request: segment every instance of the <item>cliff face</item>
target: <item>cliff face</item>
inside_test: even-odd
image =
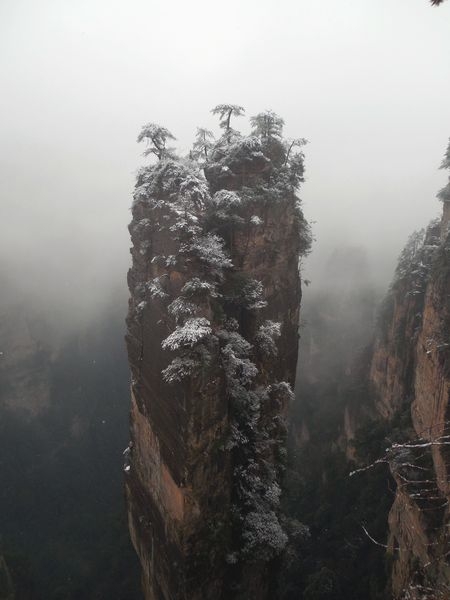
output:
[[[132,447],[126,477],[129,523],[132,540],[141,562],[145,599],[267,597],[269,561],[284,548],[286,537],[277,516],[285,436],[284,416],[296,369],[300,294],[298,259],[308,242],[304,223],[292,186],[272,183],[278,174],[270,154],[256,138],[241,138],[236,142],[216,147],[211,160],[204,167],[205,179],[197,165],[166,159],[141,171],[138,177],[131,226],[133,265],[129,273],[130,298],[127,341],[132,377],[131,439]]]
[[[448,540],[449,460],[446,437],[449,431],[450,403],[450,241],[448,233],[448,206],[444,203],[444,214],[440,223],[432,224],[425,233],[412,237],[401,257],[395,280],[382,311],[379,336],[376,342],[370,377],[375,393],[377,410],[383,419],[389,421],[402,413],[411,415],[411,441],[397,448],[390,463],[393,476],[397,484],[396,497],[389,516],[390,535],[389,548],[394,557],[392,577],[394,598],[439,598],[447,598],[450,587],[450,575],[447,565]]]

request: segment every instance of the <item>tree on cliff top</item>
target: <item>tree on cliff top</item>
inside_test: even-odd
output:
[[[233,131],[230,124],[232,116],[241,116],[245,113],[245,109],[242,106],[230,104],[220,104],[211,110],[214,115],[218,114],[220,122],[220,127],[225,130],[225,136],[229,142],[232,132]]]
[[[441,169],[450,169],[450,137],[447,148],[447,149],[442,162],[440,166]]]
[[[267,110],[258,114],[255,116],[250,118],[250,122],[252,126],[252,135],[259,136],[262,140],[267,141],[273,138],[281,139],[284,124],[284,120],[271,110]]]
[[[197,128],[196,139],[193,145],[193,150],[191,154],[193,159],[200,160],[208,160],[208,153],[213,146],[213,141],[214,137],[212,132],[210,130],[203,128]]]
[[[166,128],[154,123],[149,123],[144,125],[137,139],[138,143],[145,140],[147,143],[147,147],[144,153],[145,157],[153,153],[160,161],[164,158],[170,158],[174,156],[174,149],[166,146],[168,140],[174,140],[176,139],[170,131]]]
[[[273,165],[277,168],[282,167],[285,161],[286,155],[286,146],[283,140],[282,131],[283,133],[284,120],[271,110],[267,110],[256,115],[250,118],[250,122],[252,126],[252,135],[260,139],[263,149],[265,155],[271,160]]]

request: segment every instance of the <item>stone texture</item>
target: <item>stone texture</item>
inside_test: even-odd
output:
[[[450,263],[448,238],[446,234],[448,223],[448,206],[445,206],[439,233],[442,244],[435,254],[423,294],[412,295],[407,293],[412,283],[410,278],[394,291],[393,309],[383,335],[376,341],[370,376],[376,397],[376,406],[381,417],[389,421],[400,411],[410,411],[413,430],[422,443],[435,442],[421,451],[422,458],[428,452],[431,462],[422,489],[437,487],[432,499],[424,500],[413,496],[397,470],[391,467],[398,488],[389,517],[390,536],[389,549],[393,555],[392,585],[394,598],[422,599],[425,590],[429,600],[441,600],[448,597],[450,586],[450,572],[447,565],[449,514],[449,454],[446,446],[436,441],[449,433],[450,401]]]

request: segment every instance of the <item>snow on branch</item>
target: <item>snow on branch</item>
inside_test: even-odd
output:
[[[168,140],[174,140],[176,139],[168,129],[154,123],[149,123],[144,125],[137,139],[138,143],[145,140],[147,143],[147,147],[144,153],[144,155],[154,154],[159,160],[173,156],[174,152],[173,148],[168,148],[166,145]]]
[[[228,268],[232,266],[232,262],[227,256],[223,248],[224,242],[222,238],[214,234],[206,234],[206,235],[195,238],[191,244],[184,249],[195,253],[201,261],[205,263],[216,271],[224,268]]]
[[[162,376],[165,382],[168,383],[180,382],[187,377],[193,374],[200,364],[197,360],[189,357],[176,357],[162,372]]]
[[[254,279],[249,279],[244,285],[242,289],[241,296],[241,302],[244,307],[250,310],[258,310],[267,307],[267,302],[264,297],[264,287],[262,282]]]
[[[188,300],[183,296],[179,296],[170,304],[167,309],[169,314],[177,319],[177,320],[192,316],[196,313],[198,309],[198,305]]]
[[[181,291],[181,293],[190,298],[194,297],[209,296],[213,298],[219,297],[218,295],[215,284],[205,281],[204,281],[197,277],[193,277],[192,279],[186,282]]]
[[[280,553],[285,547],[288,541],[288,537],[281,527],[277,516],[274,511],[255,511],[247,514],[244,520],[243,527],[244,554],[256,561],[257,560],[269,560]]]
[[[211,324],[207,319],[202,317],[203,318],[190,318],[181,326],[177,326],[174,332],[162,341],[161,345],[163,349],[168,349],[174,351],[179,349],[188,347],[192,348],[207,337],[212,333]]]
[[[256,345],[267,357],[277,357],[278,351],[276,344],[276,340],[281,336],[281,323],[268,320],[267,319],[259,328],[255,338]]]
[[[408,583],[402,592],[402,600],[428,600],[447,599],[449,590],[448,586],[438,574],[447,560],[448,499],[446,493],[450,482],[448,474],[450,467],[447,448],[450,444],[450,422],[439,423],[435,431],[429,427],[424,433],[427,437],[418,436],[414,439],[392,443],[386,450],[383,456],[368,465],[352,471],[350,476],[367,471],[380,464],[387,464],[397,485],[397,499],[402,497],[407,509],[417,511],[420,515],[420,523],[426,533],[426,556],[414,555],[415,562],[411,563]],[[400,554],[410,552],[410,538],[395,535],[397,546],[393,549]],[[362,524],[365,535],[376,545],[386,548],[390,547],[374,539]]]

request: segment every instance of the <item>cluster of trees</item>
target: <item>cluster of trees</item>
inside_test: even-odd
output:
[[[405,353],[410,349],[410,340],[405,331],[408,326],[411,330],[411,334],[417,335],[421,322],[427,284],[433,272],[440,249],[440,220],[433,220],[427,228],[414,232],[409,238],[399,257],[393,280],[386,295],[381,304],[378,313],[378,333],[382,340],[387,343],[389,339],[394,344],[397,355],[405,357]],[[392,320],[396,303],[396,298],[405,298],[412,308],[413,303],[416,308],[408,311],[410,324],[406,315],[395,323],[395,329],[392,330]]]
[[[251,136],[261,142],[262,148],[277,167],[286,166],[296,177],[293,181],[295,189],[302,180],[304,156],[300,149],[308,142],[305,138],[297,138],[284,140],[283,135],[284,120],[275,113],[270,110],[257,114],[249,119],[252,127]],[[239,117],[244,115],[245,111],[242,106],[230,104],[219,104],[211,112],[219,117],[219,125],[224,134],[216,141],[213,132],[203,127],[197,128],[196,138],[192,149],[189,153],[189,158],[202,166],[206,163],[217,159],[224,147],[228,146],[237,141],[244,139],[239,132],[231,126],[231,117]],[[177,138],[166,128],[154,123],[149,123],[143,126],[138,138],[138,142],[146,141],[145,156],[153,155],[159,160],[176,158],[175,149],[167,145]],[[233,150],[227,147],[226,154],[233,154]],[[254,147],[257,151],[258,144]]]

